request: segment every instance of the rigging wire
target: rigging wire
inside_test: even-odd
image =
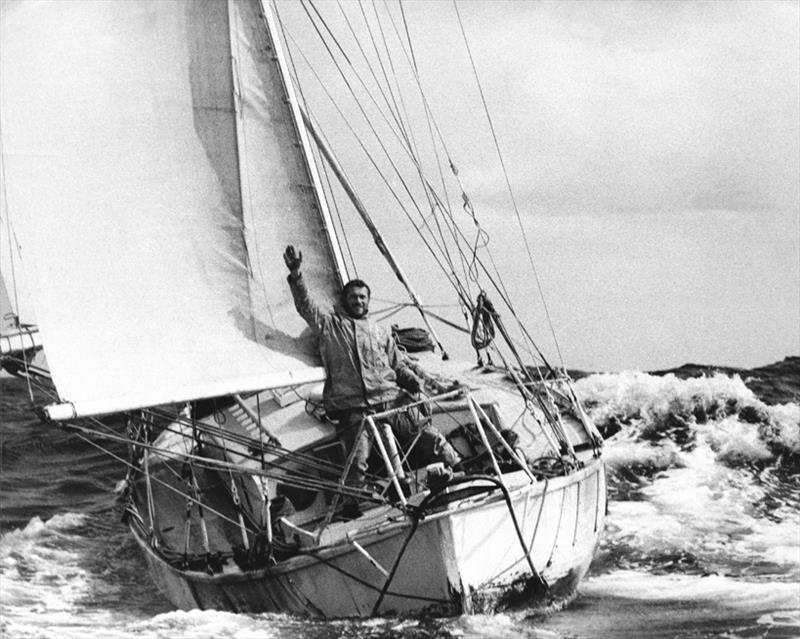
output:
[[[287,38],[294,43],[306,63],[345,123],[359,144],[376,171],[400,206],[407,218],[413,223],[410,218],[410,214],[397,193],[392,187],[385,175],[378,165],[375,159],[367,149],[348,118],[331,94],[317,72],[291,34],[282,24]],[[313,22],[312,24],[322,40],[326,50],[333,61],[339,73],[349,90],[368,125],[381,146],[395,172],[398,176],[421,217],[425,219],[421,214],[417,204],[396,164],[393,162],[370,120],[355,94],[353,87],[347,79],[341,66],[333,54],[331,47],[327,44],[327,40],[323,37],[321,29]],[[459,294],[461,300],[468,308],[472,308],[470,299],[459,279],[452,269],[445,268],[429,241],[420,233],[421,238],[443,272]],[[486,267],[479,261],[481,268],[495,289],[500,293],[501,297],[519,324],[521,323],[502,284],[502,279],[499,275],[499,271],[491,253],[487,252],[496,275],[492,275]],[[349,63],[349,59],[339,43],[335,41],[335,44]],[[461,229],[456,225],[454,231],[466,241]],[[386,116],[382,109],[376,104],[378,110],[386,121]],[[527,331],[523,325],[523,332],[527,338],[533,342]],[[358,73],[353,68],[353,73],[361,82],[365,86]],[[323,25],[327,32],[331,33],[327,25]],[[397,131],[390,127],[397,137]],[[536,350],[544,360],[537,346]],[[310,12],[306,11],[307,16],[311,17]],[[414,223],[415,228],[420,231],[419,227]],[[370,98],[375,102],[370,93]]]
[[[429,184],[422,167],[422,159],[414,137],[402,92],[398,83],[398,91],[406,120],[409,122],[409,148],[416,159],[417,173],[439,236],[440,237],[445,259],[451,271],[455,273],[456,269],[440,221],[435,209],[439,205],[432,193],[433,189]],[[428,135],[431,141],[431,148],[434,155],[435,163],[442,185],[442,190],[446,206],[446,215],[450,215],[450,203],[438,149],[436,145],[431,124],[431,115],[425,107],[425,118]],[[388,5],[383,5],[394,32],[397,41],[411,69],[413,75],[417,75],[416,63],[406,49],[406,43],[411,50],[410,36],[406,28],[407,43],[405,42],[399,32],[391,11]],[[384,32],[381,30],[387,55],[394,74],[397,83],[397,74]],[[467,278],[467,298],[472,296],[468,285],[469,281]],[[451,233],[452,237],[456,237],[449,225],[445,225]],[[378,18],[377,5],[375,9],[376,18]],[[417,82],[417,89],[421,92],[421,88]],[[420,95],[425,104],[424,95]]]
[[[352,40],[356,45],[371,76],[396,126],[395,135],[409,147],[409,137],[393,96],[391,88],[387,80],[387,87],[392,98],[391,102],[378,77],[373,65],[363,47],[361,41],[340,0],[337,0],[337,5],[344,20],[353,36]],[[345,59],[364,90],[369,95],[373,95],[359,73],[355,70],[355,66],[349,57],[344,54]],[[314,4],[312,3],[318,18],[323,24],[340,51],[345,51],[327,24],[323,17]],[[362,5],[359,1],[359,6],[368,32],[371,37],[371,29]],[[379,64],[383,67],[381,58],[373,39],[373,44]],[[385,121],[389,124],[389,120],[383,112],[379,109]],[[373,99],[373,104],[378,108],[377,101]]]
[[[2,195],[5,213],[4,219],[0,219],[0,224],[4,224],[7,231],[9,250],[9,260],[12,284],[14,324],[17,329],[21,329],[20,318],[20,308],[19,295],[14,256],[19,254],[21,249],[9,216],[9,207],[7,186],[8,182],[5,161],[5,147],[2,132],[2,127],[0,123],[0,176],[2,176]],[[31,405],[35,401],[31,384],[28,358],[23,354],[21,360],[26,373],[25,377],[28,381],[27,388]]]
[[[503,286],[501,291],[502,279],[492,254],[487,245],[487,253],[497,278],[497,281],[492,276],[484,266],[484,272],[497,291],[512,314],[521,330],[523,334],[532,345],[543,362],[549,367],[546,360],[530,334],[516,313],[510,301],[507,291]],[[461,188],[462,194],[465,204],[469,202],[469,199],[458,175],[457,169],[447,149],[447,145],[432,115],[429,119],[436,128],[442,147],[447,154],[451,169]],[[426,112],[430,113],[427,101],[422,90],[419,76],[413,56],[413,52],[409,36],[409,48],[412,54],[411,61],[413,62],[412,66],[415,72],[415,78],[417,82],[423,102],[426,107]],[[473,209],[470,211],[473,222],[478,228],[481,228]],[[473,276],[467,278],[467,283],[472,279],[476,279],[473,272]],[[529,354],[535,361],[535,358],[529,349]],[[405,14],[402,8],[402,0],[400,4],[404,18]],[[408,33],[408,27],[406,22],[406,33]],[[479,260],[473,259],[472,264]],[[477,249],[473,245],[473,252]],[[448,193],[445,187],[444,192]],[[496,283],[501,282],[500,286]],[[488,245],[488,237],[486,242]],[[454,226],[460,231],[458,227]]]
[[[438,153],[435,143],[431,145],[436,158],[436,164],[442,184],[446,205],[438,197],[432,185],[427,178],[423,169],[422,158],[411,133],[412,129],[408,126],[410,135],[407,139],[407,151],[411,157],[427,201],[429,210],[435,224],[438,237],[437,248],[443,252],[445,261],[448,265],[450,272],[456,274],[456,269],[450,253],[449,247],[440,223],[440,217],[436,213],[436,207],[444,207],[448,218],[452,220],[452,215],[450,211],[449,196],[444,180]],[[386,5],[386,12],[393,27],[400,47],[413,74],[417,73],[416,69],[410,58],[403,41],[399,34],[390,10]],[[376,7],[375,14],[382,36],[387,57],[397,83],[397,74],[382,25]],[[434,232],[430,227],[428,219],[417,205],[419,215],[428,232],[434,237]],[[425,117],[428,130],[432,140],[431,121],[431,112],[425,107]],[[417,82],[417,87],[424,105],[428,105],[421,87]],[[405,104],[402,100],[403,91],[398,91],[405,111]],[[467,287],[466,297],[471,297],[471,293]],[[448,226],[453,236],[452,229]],[[406,111],[406,119],[409,119]],[[415,226],[419,232],[419,227]]]
[[[350,267],[355,278],[359,277],[358,267],[354,256],[347,232],[346,232],[342,215],[338,202],[338,198],[334,197],[334,191],[329,168],[326,163],[319,159],[319,152],[317,149],[317,164],[321,166],[323,174],[325,178],[325,185],[330,196],[330,203],[333,205],[334,213],[338,222],[338,229],[334,226],[334,232],[340,244],[343,242],[345,246],[350,263]],[[308,107],[306,103],[306,111]]]
[[[364,152],[366,156],[397,203],[409,221],[414,224],[410,213],[400,197],[386,176],[380,168],[377,162],[367,149],[363,142],[358,135],[352,125],[338,106],[320,78],[312,66],[312,71],[336,109],[337,109]],[[449,273],[442,265],[439,256],[425,236],[420,237],[431,255],[448,278],[453,286],[457,286],[456,282],[452,281],[453,274]],[[402,175],[395,165],[394,167],[397,174],[402,178]],[[289,38],[296,43],[291,34],[287,34]],[[402,184],[407,188],[407,184],[401,179]],[[301,50],[301,55],[308,62],[304,55]],[[412,195],[412,202],[416,205]],[[324,138],[323,133],[319,133]]]
[[[434,117],[429,103],[423,90],[409,29],[404,7],[402,0],[398,0],[404,28],[408,50],[406,49],[390,11],[387,11],[398,38],[401,43],[401,47],[412,72],[419,95],[424,108],[426,121],[433,151],[436,159],[436,164],[442,184],[442,190],[444,197],[444,205],[441,209],[452,225],[446,224],[452,236],[460,257],[467,289],[467,296],[470,300],[473,295],[469,288],[470,284],[469,269],[459,242],[457,234],[452,229],[457,226],[453,217],[446,183],[437,144],[434,138],[434,129],[452,170],[454,164],[443,136]],[[429,190],[433,191],[432,187],[428,186]]]
[[[266,444],[260,448],[258,439],[219,428],[198,420],[195,425],[198,431],[216,438],[223,438],[263,454],[265,452],[285,457],[280,463],[267,463],[281,473],[283,464],[294,463],[307,467],[310,472],[315,472],[337,477],[342,473],[343,465],[271,444]],[[173,415],[162,409],[148,408],[141,411],[142,415],[168,422],[161,432],[167,432],[187,439],[190,435],[179,427],[191,428],[191,422],[180,416]],[[299,469],[291,469],[291,475],[269,473],[288,485],[318,489],[333,490],[338,484],[319,479],[315,476],[301,473]],[[121,438],[112,426],[94,417],[87,417],[82,420],[91,424],[95,427],[80,426],[83,432],[89,433],[121,443],[131,444],[130,438]],[[254,453],[250,452],[237,451],[235,455],[254,461],[260,460]],[[42,392],[52,400],[58,399],[54,392],[44,385],[38,384]],[[174,452],[151,444],[151,450],[175,456]],[[219,444],[206,440],[203,445],[219,450],[224,450]],[[68,423],[62,426],[68,430],[78,424]],[[250,469],[242,468],[239,472],[250,474]],[[377,479],[377,475],[369,474],[368,479]],[[302,483],[305,479],[312,480],[312,484]]]
[[[534,275],[540,297],[544,308],[548,323],[559,357],[562,369],[564,368],[564,362],[544,295],[539,275],[534,263],[532,253],[513,191],[492,118],[489,111],[485,96],[466,33],[457,2],[453,0],[453,4],[478,89],[500,163],[516,217],[524,242],[531,269]]]
[[[418,226],[417,228],[415,224],[415,229],[416,227],[419,232],[420,230]],[[487,271],[487,276],[489,276],[491,280],[491,277],[492,276],[490,276]],[[406,188],[407,192],[409,190],[407,186]],[[430,227],[428,227],[428,228],[430,232]],[[395,197],[397,197],[396,194]]]
[[[328,88],[319,75],[292,35],[286,30],[287,36],[297,48],[323,90],[358,143],[367,158],[409,221],[419,233],[419,229],[412,219],[408,209],[372,155],[346,115],[331,94]],[[356,103],[369,128],[386,156],[388,161],[424,223],[425,219],[421,214],[416,200],[411,192],[403,175],[392,158],[358,99],[351,84],[347,79],[339,63],[335,58],[327,42],[323,40],[324,45]],[[439,255],[432,247],[429,239],[420,233],[420,237],[431,255],[454,288],[460,291],[456,274],[449,271],[442,265]],[[376,108],[386,121],[386,116],[377,104]],[[399,133],[390,126],[390,130],[398,137]],[[313,23],[318,34],[322,37],[320,29]],[[354,71],[355,76],[360,78],[358,73]]]
[[[285,458],[280,462],[265,462],[265,464],[279,470],[287,463],[296,463],[305,465],[309,470],[338,476],[342,470],[342,465],[268,443],[263,443],[259,440],[247,435],[238,434],[228,430],[224,430],[202,421],[197,421],[197,429],[206,434],[238,444],[246,448],[248,452],[236,451],[236,455],[246,460],[255,461],[260,461],[260,455],[268,453]],[[169,432],[185,438],[187,433],[179,428],[189,426],[186,422],[180,419],[161,414],[160,419],[171,420],[169,425],[164,428],[164,432]],[[152,413],[159,417],[158,411],[147,411]],[[206,442],[207,444],[218,448],[218,446]],[[178,428],[174,428],[171,424],[177,424]],[[258,455],[251,451],[257,451]]]
[[[474,271],[474,266],[478,259],[477,252],[479,248],[485,248],[496,274],[496,279],[491,276],[484,267],[485,273],[497,290],[502,293],[503,300],[512,312],[515,318],[521,324],[512,307],[508,293],[503,282],[491,251],[488,250],[488,234],[482,229],[459,177],[455,164],[447,150],[447,146],[430,108],[421,84],[417,68],[412,55],[411,59],[403,46],[402,48],[413,71],[419,92],[424,105],[428,122],[433,124],[439,137],[441,145],[447,155],[451,169],[461,188],[465,211],[469,214],[476,229],[476,237],[472,244],[472,257],[469,268],[465,267],[468,272],[468,277],[464,279],[467,283],[472,280],[477,282],[477,276]],[[437,202],[447,214],[453,225],[451,229],[456,240],[456,244],[463,261],[464,253],[457,241],[460,234],[465,241],[467,241],[463,233],[453,219],[449,209],[438,197],[432,186],[426,181],[428,188],[425,193],[430,192],[437,198]],[[467,292],[467,299],[471,299],[471,293]],[[446,184],[443,190],[447,196]],[[406,22],[406,32],[408,35],[408,28]],[[411,48],[411,43],[409,39],[409,48]],[[473,308],[470,303],[469,308]]]
[[[448,160],[452,171],[461,188],[465,209],[469,214],[477,230],[476,238],[472,246],[472,258],[469,271],[469,275],[466,279],[467,284],[470,279],[477,282],[477,275],[474,270],[475,263],[479,261],[477,254],[478,248],[485,248],[497,278],[492,277],[484,267],[485,273],[501,296],[520,327],[524,335],[534,347],[544,363],[549,367],[546,360],[514,310],[493,255],[488,249],[488,235],[482,230],[459,176],[455,164],[447,151],[447,146],[428,106],[428,102],[423,91],[413,56],[409,59],[404,46],[403,48],[414,74],[423,103],[426,108],[426,112],[436,128],[442,147],[448,155]],[[528,345],[526,347],[532,359],[536,360]],[[482,233],[485,238],[479,247],[478,243]],[[463,235],[460,229],[451,218],[459,234]],[[406,23],[406,32],[408,35],[408,27]],[[446,196],[447,190],[445,186],[444,191]],[[449,215],[449,206],[446,210]],[[454,233],[456,240],[458,236]],[[431,191],[435,194],[432,187]],[[409,40],[409,49],[411,45]]]
[[[209,506],[201,502],[182,490],[151,474],[151,480],[162,485],[169,490],[177,494],[190,500],[196,504],[203,506],[210,512],[219,517],[219,518],[237,526],[239,522],[230,518]],[[75,431],[75,426],[71,425],[75,436],[104,453],[110,456],[127,468],[138,472],[140,469],[129,461],[101,446],[91,438],[84,435],[80,432]],[[250,532],[257,532],[251,529]]]
[[[157,453],[164,457],[177,461],[189,461],[200,468],[216,471],[230,470],[243,474],[262,476],[279,480],[283,483],[291,484],[286,480],[287,476],[258,468],[242,468],[239,464],[201,456],[185,451],[175,451],[143,442],[136,442],[138,447]],[[340,493],[383,504],[382,500],[377,500],[369,490],[348,486],[341,487],[321,480],[314,481],[310,480],[302,483],[296,482],[297,487],[312,490],[335,490]],[[76,432],[87,433],[107,440],[125,444],[130,444],[130,438],[112,433],[104,433],[90,429],[75,423],[64,424],[64,429]],[[108,454],[115,456],[113,452],[106,450]]]
[[[326,475],[338,479],[343,469],[342,464],[284,448],[277,445],[263,442],[259,428],[259,439],[230,431],[201,420],[193,423],[181,415],[174,415],[163,409],[149,408],[141,411],[144,417],[166,421],[167,425],[159,432],[170,433],[184,439],[194,436],[188,432],[189,428],[210,436],[202,441],[205,447],[228,453],[253,462],[262,462],[261,473],[247,467],[222,466],[226,470],[244,474],[255,474],[273,478],[286,485],[308,490],[339,491],[338,481],[322,479],[319,475]],[[86,417],[82,421],[93,424],[92,428],[74,423],[63,424],[64,430],[74,430],[119,443],[141,447],[141,444],[132,442],[131,438],[119,436],[112,425],[93,417]],[[183,454],[151,443],[147,448],[156,454],[160,453],[170,458],[178,457]],[[199,456],[194,462],[199,467],[220,471],[220,463]],[[246,449],[233,452],[224,445],[216,443],[216,438],[223,438],[228,442],[240,445]],[[345,493],[369,499],[371,494],[347,487]],[[50,388],[38,383],[44,394],[52,399],[57,398]],[[264,452],[283,458],[273,462],[262,460]],[[179,480],[180,474],[163,459],[165,467]],[[369,472],[367,479],[374,482],[380,479],[378,475]],[[110,449],[97,445],[101,451],[117,458]],[[295,468],[285,469],[285,464],[297,464]],[[268,465],[274,470],[266,470]]]
[[[315,159],[307,138],[307,132],[302,121],[301,110],[301,101],[297,99],[294,90],[294,84],[290,69],[284,64],[279,32],[282,28],[278,12],[277,3],[273,1],[275,16],[267,11],[262,0],[262,16],[271,38],[274,29],[276,31],[273,46],[273,56],[277,64],[285,101],[290,107],[293,130],[296,140],[302,148],[300,158],[310,183],[305,185],[298,185],[302,188],[306,186],[311,193],[311,208],[318,208],[320,222],[323,230],[330,259],[336,264],[333,273],[338,286],[342,286],[347,275],[347,269],[338,240],[335,224],[330,215],[320,179],[316,171]]]
[[[380,69],[386,91],[381,91],[388,108],[393,113],[398,126],[398,129],[405,143],[407,149],[411,149],[412,145],[407,126],[402,117],[400,107],[396,98],[384,64],[383,57],[377,45],[375,36],[369,19],[364,8],[364,3],[359,1],[358,5],[364,24],[375,54],[375,58]],[[372,67],[369,63],[366,55],[362,48],[362,52],[368,65],[372,71],[376,84],[381,85],[381,81],[376,75]],[[387,55],[387,61],[392,61]]]
[[[424,223],[426,218],[422,214],[420,210],[396,164],[391,159],[386,148],[380,140],[380,138],[371,123],[363,108],[360,104],[351,85],[344,74],[341,66],[336,60],[332,52],[331,47],[327,45],[327,40],[322,36],[322,32],[312,20],[312,23],[318,34],[323,41],[324,45],[346,85],[348,86],[349,90],[367,123],[381,146],[389,161],[404,186],[407,193],[416,207],[418,212]],[[497,279],[490,275],[484,266],[483,269],[495,288],[501,293],[501,297],[509,308],[520,326],[522,327],[523,333],[530,341],[533,344],[542,360],[546,365],[546,360],[527,332],[513,309],[499,274],[499,271],[492,255],[491,252],[487,252],[495,272],[497,275]],[[342,118],[348,126],[354,136],[359,142],[365,154],[373,165],[375,169],[382,178],[393,195],[400,205],[407,217],[409,217],[409,213],[403,204],[396,192],[392,189],[383,173],[372,156],[366,148],[347,117],[344,114],[339,106],[326,89],[326,93],[331,101],[339,112]],[[333,40],[336,46],[350,66],[354,74],[359,80],[364,88],[366,85],[363,81],[360,76],[354,68],[350,59],[347,55],[340,43],[336,39],[333,33],[316,8],[312,5],[318,18],[322,20],[323,26],[325,30]],[[463,287],[459,288],[459,279],[455,274],[452,261],[449,263],[450,269],[444,269],[441,261],[435,254],[434,256],[440,267],[448,276],[448,278],[460,293],[463,302],[463,296],[469,301],[469,295],[465,296]],[[409,148],[409,144],[405,146],[407,154],[408,152],[418,169],[421,173],[421,167],[417,158],[414,158],[413,149]],[[324,84],[319,77],[315,70],[301,50],[301,54],[319,82],[325,88]],[[476,262],[478,245],[473,243],[473,258],[471,262],[473,268]],[[468,198],[464,192],[462,186],[462,195],[465,202],[465,208],[470,211],[471,205]],[[472,210],[471,215],[473,222],[478,229],[479,236],[481,231],[480,226],[474,214],[474,210]],[[433,253],[432,248],[428,240],[425,240],[424,236],[420,234],[429,251]],[[376,107],[386,120],[386,116],[376,103]],[[395,113],[391,104],[387,104],[390,112]],[[451,159],[451,167],[457,176],[457,172]],[[311,14],[305,6],[307,17],[312,18]],[[432,236],[434,235],[430,227],[426,224],[428,231]],[[434,240],[437,244],[437,248],[441,250],[443,246],[438,244],[438,242]],[[355,37],[355,31],[348,21],[352,32]],[[421,229],[415,224],[414,225],[419,234]],[[379,84],[373,70],[373,76],[378,84]],[[533,353],[529,351],[529,353],[533,359]],[[363,48],[360,47],[363,56]],[[399,135],[395,129],[395,135]],[[476,277],[473,272],[473,279]],[[426,189],[426,194],[429,192]],[[455,276],[455,282],[453,279]]]
[[[272,478],[285,485],[312,491],[320,490],[342,492],[338,482],[333,479],[327,480],[319,475],[325,475],[338,479],[344,467],[334,462],[269,444],[249,436],[237,434],[198,420],[195,425],[198,432],[212,436],[204,440],[203,445],[216,450],[231,452],[213,440],[219,438],[240,445],[250,450],[232,453],[243,459],[259,462],[265,452],[284,458],[275,462],[265,462],[261,472],[245,467],[238,467],[234,464],[222,465],[210,459],[199,457],[193,461],[199,467],[217,471],[223,469],[234,472]],[[112,426],[94,417],[86,417],[83,421],[92,424],[92,428],[74,423],[63,424],[64,429],[88,434],[131,446],[131,438],[118,435]],[[185,439],[190,437],[191,433],[181,429],[190,427],[190,422],[180,416],[173,415],[164,410],[152,408],[141,410],[143,415],[169,422],[160,432],[171,433]],[[170,458],[178,457],[183,454],[151,444],[146,447],[154,453],[165,455]],[[372,499],[371,492],[345,486],[343,493],[365,499]],[[58,399],[52,390],[33,381],[49,399]],[[164,466],[176,479],[180,479],[180,473],[164,460]],[[107,448],[95,443],[95,447],[116,459],[117,455]],[[374,482],[379,479],[378,475],[369,472],[367,479]],[[293,469],[284,469],[285,464],[297,464]],[[140,442],[132,445],[141,447]],[[268,465],[274,470],[266,470]]]
[[[364,3],[359,3],[358,5],[377,60],[380,67],[388,95],[391,100],[390,109],[395,113],[399,131],[402,135],[406,150],[412,158],[419,163],[419,156],[411,127],[410,121],[394,64],[376,5],[372,4],[375,21],[383,48],[383,53],[379,49],[374,31],[364,8]],[[387,67],[389,68],[394,84],[390,81]],[[384,65],[383,58],[385,54],[386,60],[386,65]],[[396,89],[398,97],[394,97]],[[376,83],[380,82],[376,77]],[[418,173],[422,171],[418,168]]]
[[[350,267],[354,276],[358,278],[358,270],[349,239],[344,227],[344,223],[338,203],[338,198],[334,197],[334,192],[327,165],[318,159],[319,151],[316,149],[316,164],[321,167],[325,180],[325,186],[329,195],[328,202],[333,205],[335,217],[338,222],[338,229],[335,224],[332,229],[337,241],[340,245],[344,243],[350,263]],[[291,68],[293,78],[298,78],[297,68],[293,53],[287,42],[284,48]],[[301,83],[296,80],[294,84],[299,98],[306,110],[310,108]],[[285,42],[286,40],[286,32],[276,2],[275,7],[276,17]]]
[[[403,94],[399,80],[399,75],[394,62],[394,57],[391,52],[384,28],[378,10],[378,6],[374,1],[372,6],[381,41],[391,75],[398,98],[399,104],[398,111],[403,115],[400,119],[401,123],[405,123],[404,128],[406,135],[407,146],[421,167],[421,159],[408,112],[408,109]],[[387,85],[391,91],[392,84],[387,80]],[[418,172],[422,175],[421,168]],[[386,7],[387,12],[390,10]]]
[[[325,177],[325,184],[323,185],[329,195],[328,202],[333,205],[333,212],[339,224],[338,228],[333,224],[333,231],[336,236],[336,241],[340,243],[343,239],[354,277],[358,277],[358,267],[345,229],[341,211],[339,205],[338,198],[334,196],[333,186],[327,164],[319,159],[319,151],[317,148],[315,157],[317,165],[322,168],[322,173]],[[297,93],[306,110],[310,108],[301,84],[296,82]],[[292,75],[297,78],[297,70],[291,48],[287,46],[286,50],[292,70]]]
[[[354,28],[342,9],[343,14],[348,25],[371,73],[387,105],[388,110],[392,113],[395,125],[393,126],[385,112],[376,101],[374,96],[351,60],[315,6],[311,4],[314,9],[318,19],[344,58],[355,77],[386,124],[401,144],[401,146],[412,161],[412,162],[419,163],[408,138],[403,135],[403,128],[401,119],[395,113],[385,94],[374,70],[360,43]],[[382,142],[380,137],[372,126],[371,121],[356,95],[354,90],[324,37],[311,16],[310,12],[306,11],[307,15],[312,22],[332,61],[336,66],[341,77],[350,92],[364,119],[370,127],[374,136],[382,146],[383,150],[391,163],[391,157]],[[360,139],[349,120],[338,106],[308,58],[302,53],[302,49],[294,38],[290,36],[292,41],[300,51],[302,56],[322,87],[326,90],[328,97],[337,109],[355,137]],[[403,176],[394,164],[395,172],[402,181]],[[412,201],[416,204],[413,195],[409,192]],[[361,143],[365,154],[369,153]],[[374,160],[376,171],[380,170]]]

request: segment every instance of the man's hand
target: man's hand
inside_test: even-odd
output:
[[[467,387],[463,385],[460,381],[456,380],[448,380],[430,380],[431,385],[436,389],[437,393],[441,393],[441,394],[458,390],[462,388],[466,389]]]
[[[422,387],[420,379],[407,370],[403,369],[397,373],[397,383],[399,387],[411,394],[415,394],[419,393]]]
[[[285,263],[287,267],[294,276],[299,273],[302,261],[302,252],[298,251],[296,252],[294,247],[292,245],[288,245],[283,255]]]

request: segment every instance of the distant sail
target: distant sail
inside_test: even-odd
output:
[[[12,302],[8,293],[4,278],[0,276],[0,335],[6,334],[18,327],[18,319]]]
[[[22,266],[16,253],[14,234],[4,210],[0,212],[0,357],[8,356],[17,361],[25,353],[41,346],[34,313],[28,297]]]
[[[253,24],[259,17],[259,2],[218,0],[159,2],[148,0],[55,2],[4,4],[0,52],[2,60],[2,149],[6,190],[2,212],[13,220],[22,250],[49,365],[61,399],[74,405],[75,414],[87,415],[321,379],[324,374],[300,336],[306,326],[293,309],[280,253],[289,242],[302,246],[306,276],[320,295],[332,300],[339,280],[335,250],[325,231],[272,52]]]
[[[38,348],[41,344],[38,332],[35,327],[26,324],[22,324],[8,293],[3,277],[0,274],[0,364],[2,364],[2,356],[10,355],[18,358],[28,351]]]
[[[8,364],[13,367],[18,362],[22,362],[24,357],[41,347],[41,341],[31,307],[25,303],[24,289],[20,286],[22,274],[6,275],[14,272],[14,268],[11,263],[8,236],[8,228],[5,218],[0,217],[0,264],[0,366],[4,367]],[[13,301],[6,283],[6,276],[16,285]],[[10,356],[12,361],[3,360],[4,356]]]

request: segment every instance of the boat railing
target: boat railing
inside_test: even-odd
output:
[[[406,500],[400,485],[406,475],[403,465],[411,450],[402,451],[387,420],[391,416],[408,411],[420,405],[426,404],[438,407],[440,412],[450,412],[456,408],[468,410],[475,429],[487,454],[494,473],[502,481],[500,463],[495,452],[495,447],[498,443],[505,451],[510,461],[526,474],[532,484],[536,479],[529,469],[523,451],[512,448],[484,407],[468,389],[464,388],[434,396],[396,408],[367,416],[365,421],[375,441],[381,456],[387,476],[394,489],[401,504],[406,505]],[[463,398],[464,402],[457,407],[452,404],[443,406],[442,401]]]
[[[471,394],[467,393],[467,397],[476,427],[479,433],[484,446],[489,454],[493,469],[499,480],[503,481],[501,472],[498,461],[494,453],[494,449],[490,444],[484,428],[484,423],[488,426],[497,440],[506,451],[510,457],[527,475],[531,483],[535,483],[536,479],[529,469],[524,456],[521,451],[513,449],[498,430],[481,405]]]
[[[530,483],[538,481],[527,465],[525,453],[511,445],[488,413],[489,407],[484,407],[466,387],[422,398],[397,407],[367,415],[359,428],[369,432],[382,464],[382,471],[387,479],[382,495],[390,490],[392,502],[402,509],[408,507],[410,488],[408,459],[417,441],[413,441],[404,449],[392,431],[391,418],[428,405],[431,414],[464,412],[468,415],[469,427],[475,431],[489,460],[492,472],[502,484],[503,472],[495,450],[498,445],[504,450],[503,464],[510,462],[524,473]],[[350,451],[345,461],[339,483],[340,490],[334,494],[316,534],[321,535],[335,517],[344,487],[354,461],[354,451]],[[466,426],[461,419],[457,424]],[[425,470],[431,469],[431,464]]]

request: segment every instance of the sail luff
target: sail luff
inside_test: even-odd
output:
[[[332,219],[308,138],[301,114],[301,107],[286,60],[273,13],[269,5],[269,0],[259,0],[262,8],[271,42],[284,87],[291,110],[296,133],[300,142],[302,153],[314,191],[316,201],[330,247],[334,255],[339,283],[343,284],[347,277],[347,270],[341,248],[335,233]]]
[[[236,135],[234,136],[235,154],[238,165],[237,176],[240,210],[242,218],[242,228],[245,264],[249,274],[248,285],[250,293],[251,313],[250,317],[253,334],[257,335],[258,331],[255,325],[255,314],[252,307],[255,296],[253,291],[252,262],[249,252],[246,236],[245,205],[246,196],[244,180],[242,180],[241,169],[243,162],[241,140],[243,136],[242,123],[242,88],[238,80],[237,67],[238,62],[234,49],[235,34],[233,28],[235,17],[231,0],[226,0],[227,8],[226,14],[228,22],[227,26],[230,60],[230,64],[227,68],[231,85],[231,103],[236,129]]]

